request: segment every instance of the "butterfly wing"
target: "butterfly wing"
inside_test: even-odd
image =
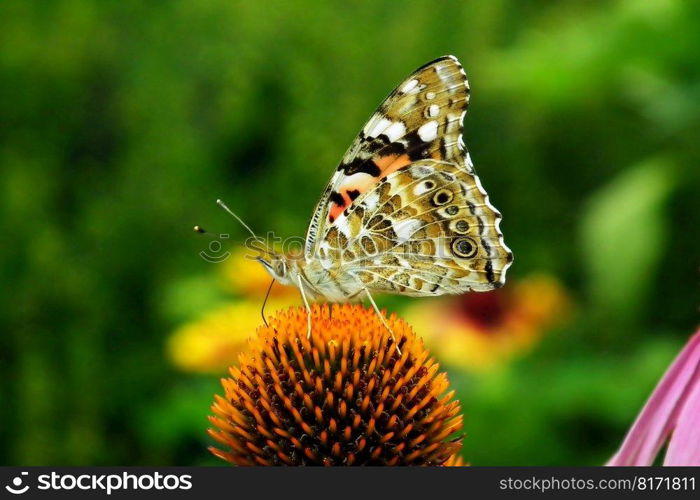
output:
[[[320,240],[319,257],[324,267],[336,270],[339,281],[354,281],[356,285],[375,291],[421,296],[463,293],[470,290],[487,291],[504,285],[506,271],[514,257],[504,242],[499,228],[500,214],[491,204],[476,175],[455,163],[429,159],[416,161],[390,174],[369,191],[362,195],[328,227]]]
[[[413,162],[428,158],[454,162],[471,171],[461,139],[462,131],[462,120],[468,104],[469,88],[465,73],[456,58],[452,56],[444,56],[423,66],[412,73],[386,98],[364,127],[346,153],[321,198],[313,214],[306,237],[305,256],[310,260],[318,250],[318,239],[359,196],[374,188],[378,182],[399,169]]]

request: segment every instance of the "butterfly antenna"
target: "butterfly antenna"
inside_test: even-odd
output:
[[[264,241],[256,235],[249,226],[226,205],[221,199],[216,199],[216,203],[239,222],[253,237],[257,241]]]
[[[219,234],[210,232],[206,230],[201,226],[197,225],[193,226],[193,231],[199,234],[216,238],[220,238],[222,236]]]

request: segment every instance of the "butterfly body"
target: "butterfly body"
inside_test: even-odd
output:
[[[369,120],[344,156],[315,210],[307,234],[303,256],[296,258],[276,255],[258,258],[274,278],[283,283],[297,286],[312,299],[344,302],[360,299],[363,291],[418,296],[430,296],[490,290],[504,285],[506,271],[513,259],[499,229],[500,213],[491,205],[462,142],[462,121],[469,101],[469,88],[465,74],[456,58],[447,55],[425,65],[414,72],[392,92]]]

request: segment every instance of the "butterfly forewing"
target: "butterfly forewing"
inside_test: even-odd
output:
[[[311,258],[317,249],[317,235],[321,233],[320,228],[334,223],[337,218],[360,195],[372,189],[379,181],[400,168],[418,160],[429,158],[460,163],[469,169],[461,142],[462,120],[468,104],[469,88],[465,74],[458,60],[451,56],[445,56],[429,63],[415,71],[396,87],[370,118],[344,156],[315,210],[307,233],[306,244],[306,257]]]

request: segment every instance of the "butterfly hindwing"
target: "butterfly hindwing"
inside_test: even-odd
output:
[[[374,291],[416,295],[460,294],[470,290],[483,291],[499,287],[504,283],[506,270],[512,261],[512,254],[505,245],[499,228],[500,214],[491,204],[476,175],[455,163],[429,159],[412,162],[384,178],[371,190],[360,196],[321,236],[318,256],[328,266],[337,269],[341,285],[349,289],[359,286]]]
[[[307,258],[311,258],[318,249],[317,236],[324,233],[324,228],[335,223],[338,218],[359,196],[375,187],[378,182],[399,169],[413,162],[429,158],[461,164],[467,170],[471,169],[461,140],[462,130],[462,120],[468,104],[469,88],[465,73],[457,59],[451,56],[445,56],[429,63],[415,71],[390,94],[371,117],[344,156],[315,210],[307,233],[305,252]]]

